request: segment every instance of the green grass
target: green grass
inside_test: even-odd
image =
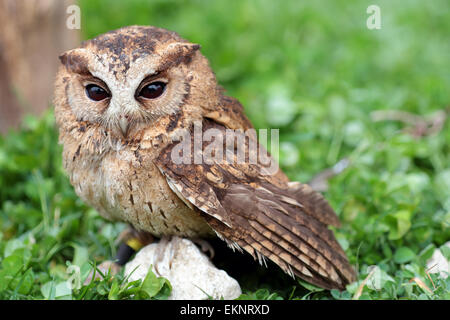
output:
[[[322,291],[310,286],[290,281],[277,274],[270,281],[265,277],[241,280],[246,299],[351,299],[374,266],[380,283],[367,281],[359,299],[450,299],[450,280],[431,274],[432,283],[426,273],[426,262],[434,250],[450,240],[450,126],[448,120],[436,134],[414,137],[405,130],[408,125],[399,121],[373,121],[371,115],[374,110],[402,110],[427,118],[450,105],[450,5],[448,1],[242,1],[141,1],[81,0],[83,38],[89,38],[114,28],[132,24],[154,25],[177,31],[184,37],[202,45],[202,53],[209,58],[221,85],[242,102],[249,117],[257,128],[280,128],[281,149],[280,164],[292,180],[309,181],[314,175],[346,158],[352,162],[349,168],[329,181],[329,189],[324,193],[339,215],[343,226],[334,232],[359,274],[358,282],[349,285],[346,291]],[[61,149],[58,145],[53,116],[50,111],[41,119],[27,118],[20,131],[10,133],[0,140],[0,299],[105,299],[166,298],[169,290],[168,284],[150,274],[144,282],[128,283],[122,276],[95,282],[71,291],[64,286],[70,265],[78,266],[83,277],[93,268],[92,264],[113,258],[116,250],[115,239],[125,225],[105,221],[78,199],[61,167]],[[371,4],[379,4],[382,16],[382,30],[366,29],[366,8]],[[422,289],[412,278],[421,279],[433,292]],[[442,252],[450,259],[449,249]]]

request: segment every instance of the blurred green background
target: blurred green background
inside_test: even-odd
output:
[[[220,83],[228,93],[241,101],[249,117],[257,128],[279,128],[281,144],[280,164],[292,180],[305,182],[345,158],[351,163],[343,172],[329,180],[325,194],[340,217],[343,226],[334,232],[359,274],[359,282],[352,284],[342,293],[319,290],[283,279],[277,285],[265,278],[254,279],[246,286],[246,279],[241,279],[246,298],[348,299],[354,297],[373,264],[379,267],[380,284],[366,283],[359,299],[450,299],[450,280],[435,274],[428,276],[426,262],[437,247],[448,260],[450,251],[444,244],[450,240],[450,127],[447,120],[450,102],[450,2],[445,0],[421,1],[278,1],[260,0],[236,1],[133,0],[127,1],[97,0],[81,0],[82,34],[85,40],[115,28],[133,24],[158,26],[177,32],[183,37],[202,46],[201,51],[210,61]],[[110,298],[108,284],[102,282],[89,288],[90,296],[82,296],[77,292],[64,292],[59,296],[49,296],[49,288],[67,280],[67,262],[80,265],[89,260],[102,261],[115,255],[114,239],[124,225],[107,223],[78,200],[61,168],[60,149],[57,145],[52,113],[40,119],[27,118],[22,129],[0,139],[0,227],[3,237],[0,247],[3,259],[20,260],[28,267],[23,270],[0,268],[0,286],[5,298]],[[368,30],[366,8],[373,3],[381,8],[381,30]],[[400,119],[374,121],[374,110],[385,116],[396,110],[414,114],[416,123],[407,123],[411,114],[398,113]],[[427,123],[433,121],[442,123],[433,129],[420,130],[416,122]],[[410,279],[420,278],[429,290]],[[131,294],[124,291],[117,298],[130,298]]]
[[[202,53],[208,57],[221,85],[233,96],[239,99],[257,128],[280,128],[285,141],[296,143],[304,172],[295,169],[290,172],[292,178],[304,181],[325,164],[333,165],[339,157],[352,150],[368,133],[371,137],[378,132],[368,117],[371,111],[379,109],[405,110],[420,114],[428,114],[449,104],[450,73],[450,18],[448,1],[376,1],[381,8],[382,30],[368,30],[366,26],[366,9],[374,1],[237,1],[165,1],[95,1],[81,0],[83,38],[90,38],[109,30],[132,24],[153,25],[176,31],[184,38],[202,45]],[[390,126],[381,130],[391,133],[399,128]],[[322,144],[327,152],[323,153]]]

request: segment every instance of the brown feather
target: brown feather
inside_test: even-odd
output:
[[[175,190],[201,211],[209,225],[232,247],[238,245],[262,262],[264,256],[276,263],[287,273],[294,274],[307,281],[328,289],[334,288],[343,289],[347,283],[354,281],[355,274],[344,253],[327,225],[339,226],[339,221],[334,212],[323,197],[304,184],[293,184],[283,179],[282,175],[263,175],[259,164],[238,164],[234,162],[225,162],[209,164],[174,164],[170,157],[173,144],[164,150],[156,160],[156,164]],[[223,125],[204,119],[203,130],[214,128],[226,132]],[[204,143],[203,150],[208,145]]]

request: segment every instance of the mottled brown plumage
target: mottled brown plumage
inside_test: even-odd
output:
[[[261,262],[270,259],[291,275],[295,275],[324,288],[342,288],[356,277],[343,252],[327,225],[340,226],[337,217],[324,198],[306,185],[290,181],[280,169],[270,175],[263,163],[239,163],[235,161],[204,161],[200,163],[176,164],[171,157],[180,140],[180,132],[194,132],[194,126],[200,123],[202,132],[212,129],[225,134],[227,129],[251,130],[252,124],[246,117],[240,104],[236,99],[225,96],[198,45],[190,43],[173,32],[158,28],[133,26],[106,33],[61,56],[62,65],[57,77],[55,93],[55,114],[60,133],[60,140],[64,147],[63,156],[64,166],[78,195],[107,219],[127,221],[136,228],[158,236],[177,235],[191,238],[208,237],[216,234],[232,248],[246,251]],[[163,81],[165,90],[158,98],[147,99],[141,95],[142,88]],[[91,84],[106,90],[107,98],[97,101],[88,98],[86,89]],[[204,156],[207,152],[209,143],[203,142],[200,151]],[[243,139],[247,147],[253,141],[251,136]]]

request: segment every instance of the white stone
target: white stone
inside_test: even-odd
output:
[[[169,280],[172,286],[172,290],[169,300],[185,300],[189,299],[198,300],[204,300],[208,299],[208,295],[215,299],[223,299],[228,300],[238,298],[241,293],[241,289],[237,281],[229,276],[225,271],[216,268],[205,254],[201,252],[193,242],[187,239],[176,237],[169,239],[162,239],[157,243],[153,243],[141,249],[136,255],[134,259],[126,264],[125,269],[125,275],[128,276],[136,267],[136,270],[130,275],[129,281],[134,281],[138,279],[144,279],[151,265],[153,266],[152,271],[158,276],[162,276]]]
[[[446,279],[450,273],[450,263],[445,257],[440,250],[441,249],[435,249],[432,256],[427,262],[427,269],[428,269],[430,273],[439,273],[442,278]],[[450,241],[444,245],[450,248]]]

